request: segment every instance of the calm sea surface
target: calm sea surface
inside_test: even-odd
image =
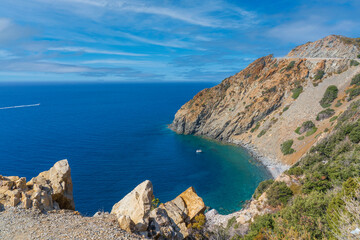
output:
[[[163,202],[170,201],[190,186],[194,186],[197,192],[204,200],[206,205],[225,213],[240,209],[243,201],[250,199],[253,192],[260,181],[270,178],[269,173],[251,158],[247,152],[241,148],[217,143],[197,137],[178,135],[166,128],[179,108],[199,91],[207,87],[212,87],[214,83],[107,84],[0,84],[0,107],[40,103],[40,106],[6,109],[0,109],[0,174],[24,176],[29,180],[40,172],[49,169],[56,161],[67,158],[71,166],[76,209],[82,213],[89,215],[99,210],[110,211],[112,206],[137,185],[148,178],[154,184],[154,194]],[[202,149],[204,153],[196,154],[196,149]]]

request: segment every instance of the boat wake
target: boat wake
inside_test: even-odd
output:
[[[38,103],[36,104],[23,105],[13,106],[5,107],[1,107],[0,110],[8,109],[17,108],[32,107],[40,106],[40,103]]]

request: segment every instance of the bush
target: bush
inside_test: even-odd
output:
[[[246,240],[263,239],[261,238],[257,238],[258,236],[268,229],[273,229],[275,224],[272,214],[264,214],[266,215],[259,216],[259,215],[255,217],[253,222],[251,223],[249,232],[248,233],[245,237],[244,239]]]
[[[258,199],[262,194],[263,193],[267,190],[270,185],[273,184],[274,180],[272,179],[268,179],[270,180],[266,180],[261,182],[260,183],[256,189],[253,196],[256,199]]]
[[[296,151],[292,148],[291,148],[293,144],[293,140],[288,140],[284,142],[281,145],[281,150],[284,155],[288,155],[293,153]]]
[[[350,62],[350,66],[358,66],[359,64],[359,62],[355,60],[351,60]]]
[[[351,81],[351,85],[360,85],[360,74],[358,74],[354,76]]]
[[[360,58],[360,54],[356,56],[358,57],[356,58]]]
[[[330,121],[331,122],[335,121],[338,117],[339,116],[335,116],[331,118]]]
[[[292,94],[293,92],[292,97],[293,99],[297,99],[302,92],[303,91],[303,87],[301,86],[297,87],[296,88],[292,90]]]
[[[262,129],[264,130],[261,130],[259,134],[256,136],[259,138],[263,136],[266,132],[266,130]]]
[[[286,68],[286,72],[287,71],[291,70],[294,66],[295,65],[295,61],[291,61]]]
[[[304,184],[303,187],[302,191],[307,194],[313,191],[324,192],[331,188],[331,185],[329,179],[325,176],[320,173],[315,173],[317,174],[309,175],[307,176]]]
[[[337,98],[338,92],[338,88],[334,85],[330,85],[326,90],[323,97],[320,102],[320,105],[324,108],[326,108],[330,106],[333,101]]]
[[[260,122],[257,122],[256,126],[249,131],[252,133],[257,130],[260,126]]]
[[[301,136],[296,139],[300,140],[304,140],[305,136]]]
[[[304,170],[302,168],[298,167],[293,167],[289,169],[285,172],[288,176],[289,175],[301,176],[304,172]]]
[[[316,118],[317,121],[319,121],[330,118],[331,117],[335,114],[335,110],[329,108],[327,109],[326,109],[322,111],[319,113],[318,114]]]
[[[301,127],[298,127],[295,131],[296,133],[301,134],[315,127],[315,125],[312,121],[308,120],[310,121],[306,121],[302,123]]]
[[[325,73],[323,70],[318,70],[314,78],[314,80],[318,80],[322,79]]]
[[[283,112],[287,111],[288,110],[290,106],[288,105],[289,106],[285,106],[283,110]]]
[[[335,107],[340,107],[342,105],[341,100],[338,100],[336,104],[335,103]]]
[[[318,192],[313,192],[307,196],[299,196],[295,197],[293,202],[290,206],[286,208],[281,211],[280,215],[285,221],[288,229],[291,227],[300,232],[304,231],[311,234],[311,238],[305,238],[308,239],[323,239],[324,233],[324,225],[326,225],[326,210],[328,206],[329,199],[326,195]],[[298,239],[304,239],[303,237]]]
[[[315,133],[318,129],[315,127],[312,128],[306,132],[305,136],[310,136]]]
[[[269,205],[273,207],[276,207],[280,205],[286,205],[286,203],[290,200],[293,195],[293,193],[289,187],[284,182],[280,182],[278,181],[271,185],[268,191],[267,192],[267,196]]]
[[[356,97],[360,95],[360,88],[353,88],[355,89],[351,89],[350,92],[349,96],[349,100],[351,100]]]
[[[359,143],[360,141],[360,126],[357,126],[353,128],[349,134],[349,138],[351,142],[355,143]]]

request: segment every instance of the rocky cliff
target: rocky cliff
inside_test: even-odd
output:
[[[349,102],[345,100],[351,80],[360,70],[357,57],[360,52],[359,39],[354,39],[332,35],[318,41],[304,44],[292,50],[287,56],[280,58],[275,58],[271,55],[260,58],[238,73],[224,80],[217,86],[203,90],[179,109],[169,127],[178,133],[199,135],[222,141],[234,143],[250,148],[262,156],[264,162],[276,176],[289,166],[298,161],[319,138],[327,134],[324,130],[333,128],[328,120],[322,121],[316,121],[318,113],[325,109],[319,103],[328,87],[334,84],[338,89],[338,93],[331,106],[334,111],[333,115],[337,115],[348,106]],[[316,133],[305,136],[301,136],[294,131],[305,121],[311,121],[315,123]],[[294,151],[290,154],[284,154],[281,149],[281,145],[288,140],[293,140],[292,147]]]

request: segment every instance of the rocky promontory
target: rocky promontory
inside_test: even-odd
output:
[[[251,150],[268,167],[275,177],[295,163],[317,142],[320,132],[323,137],[332,131],[323,131],[334,127],[327,121],[319,121],[317,116],[325,109],[320,103],[328,87],[335,86],[337,93],[329,106],[331,114],[335,116],[344,111],[349,105],[349,101],[345,100],[349,97],[350,82],[360,71],[358,55],[360,51],[359,41],[341,36],[333,35],[299,46],[294,49],[285,57],[276,58],[270,55],[257,59],[246,68],[238,73],[225,79],[218,85],[200,92],[178,110],[173,121],[169,127],[180,134],[189,134],[202,136],[221,141],[238,144]],[[294,131],[306,121],[311,121],[316,124],[313,129],[313,134],[308,133],[304,137]],[[281,148],[282,144],[291,139],[293,152],[285,155]]]

